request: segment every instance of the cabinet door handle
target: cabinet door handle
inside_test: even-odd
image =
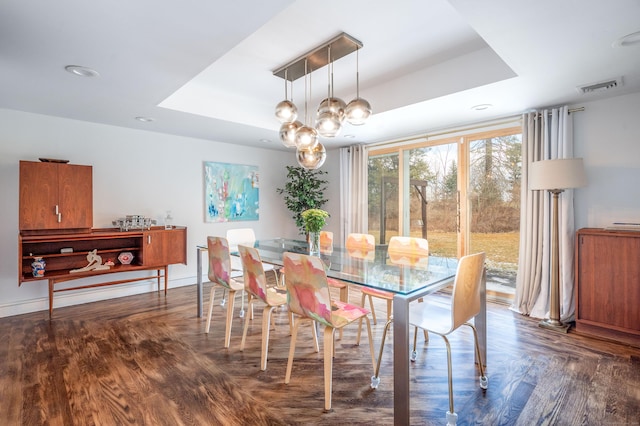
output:
[[[147,240],[148,238],[148,244],[151,244],[151,235],[148,235]]]
[[[58,223],[61,223],[61,213],[57,213],[58,218],[57,219]]]
[[[55,208],[55,214],[58,215],[59,215],[59,205],[56,205]]]

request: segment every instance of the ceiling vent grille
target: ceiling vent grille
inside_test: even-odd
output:
[[[587,85],[577,87],[578,93],[585,94],[597,92],[601,92],[612,89],[622,86],[622,77],[617,78]]]

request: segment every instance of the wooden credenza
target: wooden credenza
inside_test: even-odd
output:
[[[608,339],[640,347],[640,232],[632,231],[618,231],[590,228],[577,230],[575,247],[576,287],[576,332]]]
[[[48,280],[49,294],[49,314],[53,309],[53,297],[56,292],[98,287],[152,279],[157,279],[159,289],[161,278],[164,278],[164,290],[166,295],[168,280],[168,266],[172,264],[186,264],[187,259],[186,248],[186,227],[178,227],[168,230],[161,226],[143,230],[121,231],[115,228],[93,229],[87,232],[67,233],[43,233],[23,232],[18,235],[19,257],[19,285],[25,282]],[[115,265],[106,270],[98,270],[70,273],[71,270],[83,268],[88,265],[87,254],[96,249],[104,264],[109,258]],[[35,257],[41,257],[47,262],[44,277],[33,277],[31,264]],[[61,283],[100,275],[100,282],[65,287],[60,289],[55,287]],[[111,274],[137,271],[156,271],[154,276],[137,276],[113,279]],[[132,264],[122,264],[117,257],[126,252],[133,254]]]

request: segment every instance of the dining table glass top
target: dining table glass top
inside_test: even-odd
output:
[[[431,287],[437,288],[442,287],[442,283],[451,280],[455,275],[458,262],[456,258],[450,258],[433,256],[421,257],[407,253],[389,253],[386,245],[377,245],[374,250],[358,249],[347,249],[343,247],[334,246],[329,249],[322,250],[318,255],[325,263],[327,276],[356,284],[404,295],[408,295],[419,290],[423,291]],[[258,249],[262,261],[275,264],[282,265],[282,255],[286,252],[309,254],[308,244],[304,241],[281,238],[256,241],[254,246]]]

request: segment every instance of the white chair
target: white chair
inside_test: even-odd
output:
[[[410,312],[410,324],[416,327],[414,335],[414,346],[411,361],[416,359],[417,328],[442,336],[447,350],[449,399],[449,410],[446,414],[447,425],[456,425],[457,415],[454,410],[452,380],[451,347],[446,336],[465,324],[473,330],[475,349],[480,372],[479,381],[481,389],[488,389],[488,380],[485,374],[476,328],[469,321],[479,313],[481,308],[480,293],[485,257],[485,252],[475,254],[462,257],[459,262],[449,306],[444,306],[429,301],[412,305]]]
[[[243,245],[253,247],[256,240],[255,234],[253,228],[238,228],[226,230],[226,238],[228,242],[231,255],[231,270],[243,272],[243,267],[238,250],[238,245]],[[275,278],[275,282],[278,283],[278,271],[276,266],[272,264],[263,262],[263,268],[265,272],[273,271]],[[244,316],[244,296],[241,301],[241,308],[239,315],[242,319]],[[226,301],[223,299],[222,304]]]
[[[229,229],[226,233],[226,237],[229,244],[230,253],[238,253],[238,245],[243,245],[253,247],[256,241],[256,237],[253,228],[238,228],[236,229]],[[241,260],[239,255],[233,254],[231,256],[231,261],[232,269],[242,271],[243,269]],[[263,268],[265,272],[272,271],[274,272],[277,283],[278,281],[278,267],[273,264],[263,262]]]

